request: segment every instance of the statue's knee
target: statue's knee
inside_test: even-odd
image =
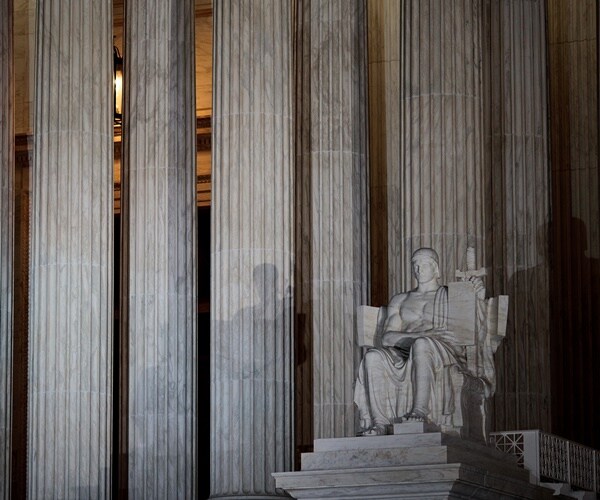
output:
[[[364,363],[366,367],[370,367],[379,365],[381,362],[381,353],[380,353],[376,350],[372,349],[372,350],[367,351],[364,357],[363,362]]]
[[[413,343],[411,349],[413,358],[423,356],[428,355],[430,351],[430,347],[429,343],[426,338],[417,338]]]

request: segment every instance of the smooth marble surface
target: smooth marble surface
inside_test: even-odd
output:
[[[418,433],[388,434],[390,435],[347,438],[342,439],[338,438],[316,439],[314,442],[314,452],[321,452],[360,449],[364,450],[371,449],[416,446],[434,446],[442,444],[442,432],[429,432],[425,433],[421,431]],[[411,425],[414,423],[409,423],[404,425]],[[424,425],[421,424],[421,430]]]
[[[110,496],[112,428],[113,223],[112,208],[113,187],[112,32],[112,1],[61,0],[59,10],[57,2],[40,2],[36,25],[37,45],[34,160],[32,174],[28,432],[28,498],[106,498]],[[79,29],[93,24],[94,30]]]
[[[302,471],[317,470],[328,470],[352,468],[357,468],[366,464],[370,467],[383,467],[399,465],[419,465],[444,463],[447,456],[445,446],[429,446],[425,448],[413,447],[381,448],[372,450],[366,449],[340,450],[328,452],[306,453],[302,455]]]
[[[551,498],[552,492],[529,484],[529,472],[517,466],[515,457],[501,453],[492,448],[436,432],[427,433],[372,437],[329,439],[321,440],[331,450],[304,454],[301,471],[274,474],[278,485],[295,498],[421,498],[526,498],[532,499]],[[436,443],[427,443],[423,438],[429,435],[434,436]],[[369,447],[369,441],[377,441],[377,447]],[[378,447],[387,440],[389,447]],[[402,440],[401,446],[396,446],[399,436]],[[314,444],[317,450],[318,439]]]
[[[448,463],[460,463],[489,468],[496,472],[511,475],[524,481],[528,481],[529,473],[522,469],[516,467],[516,458],[500,453],[493,449],[464,440],[456,439],[443,434],[440,445],[419,445],[417,440],[413,443],[407,443],[402,446],[398,446],[382,448],[364,448],[360,445],[354,448],[323,452],[306,453],[302,455],[302,471],[348,469],[361,467],[370,468],[405,465],[428,465]],[[366,436],[365,440],[371,439]]]
[[[11,462],[10,458],[11,450],[12,389],[13,327],[13,286],[14,264],[13,257],[15,204],[14,123],[14,74],[12,65],[13,57],[13,8],[12,1],[0,1],[0,8],[0,217],[0,498],[9,498],[10,494]]]
[[[128,427],[128,492],[130,498],[194,498],[197,493],[196,451],[197,415],[196,291],[195,104],[194,58],[194,0],[145,0],[126,3],[126,28],[125,86],[127,94],[124,117],[122,226],[124,230],[124,299],[122,331],[128,332],[128,386],[122,388],[127,393]]]
[[[355,340],[357,306],[369,299],[369,285],[368,202],[366,36],[366,4],[364,0],[301,0],[299,4],[298,36],[302,45],[299,55],[297,108],[298,146],[297,209],[298,287],[301,291],[297,305],[297,313],[306,319],[306,331],[298,334],[312,339],[312,374],[308,369],[302,375],[312,379],[312,435],[301,436],[302,444],[310,443],[313,437],[353,436],[355,423],[352,389],[357,351]],[[298,417],[301,422],[311,418],[305,414]]]
[[[393,423],[392,428],[393,435],[407,435],[407,439],[417,439],[421,436],[428,436],[439,431],[438,426],[429,422],[413,421],[405,421],[401,422],[397,422]]]
[[[293,384],[292,303],[294,291],[293,272],[294,203],[293,138],[293,3],[276,0],[245,2],[226,0],[214,3],[213,163],[211,222],[211,477],[211,495],[218,497],[262,497],[279,494],[270,473],[293,468]]]
[[[321,499],[341,498],[346,499],[353,498],[404,499],[425,498],[430,499],[473,498],[495,500],[500,498],[543,499],[552,500],[552,491],[532,485],[510,476],[488,471],[483,468],[457,463],[443,465],[386,467],[369,469],[361,468],[341,470],[308,471],[291,474],[277,474],[277,482],[294,498]]]

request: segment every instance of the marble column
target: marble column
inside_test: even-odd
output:
[[[125,87],[122,208],[124,244],[123,248],[122,331],[128,338],[128,486],[129,498],[193,498],[197,495],[196,444],[197,421],[196,285],[195,110],[194,51],[194,0],[141,0],[126,3],[124,59]]]
[[[598,101],[600,89],[599,68],[600,4],[593,0],[549,0],[546,4],[549,89],[549,120],[552,221],[550,233],[550,247],[552,251],[551,293],[552,307],[551,336],[552,366],[552,432],[596,448],[600,448],[600,374],[598,368],[598,354],[600,350],[600,216],[600,177],[599,144],[600,123]]]
[[[112,199],[113,195],[112,32],[112,2],[108,0],[39,0],[37,7],[37,43],[34,154],[32,200],[31,283],[30,317],[28,431],[28,498],[105,498],[110,495],[112,356],[112,300],[113,248]]]
[[[248,1],[225,0],[214,3],[213,154],[212,234],[211,335],[211,496],[260,498],[277,494],[271,472],[291,470],[293,450],[292,359],[292,324],[294,211],[293,132],[293,58],[292,3],[278,0]]]
[[[14,262],[13,254],[14,232],[14,190],[15,174],[14,151],[14,89],[13,66],[13,0],[0,0],[0,498],[10,498],[11,461],[12,373],[13,301],[13,272]]]
[[[360,356],[355,343],[357,305],[368,303],[369,265],[368,211],[366,5],[364,0],[300,0],[298,9],[299,37],[304,38],[303,50],[298,58],[298,80],[301,84],[298,94],[297,184],[298,196],[298,253],[304,257],[298,261],[297,287],[305,292],[297,309],[299,314],[306,314],[306,324],[312,335],[313,430],[315,438],[355,436],[355,407],[353,401],[353,384],[355,377],[355,363]]]
[[[370,29],[380,29],[380,43],[386,44],[371,70],[373,85],[369,94],[381,113],[371,113],[372,126],[387,132],[384,140],[374,144],[373,157],[385,163],[385,178],[381,172],[374,177],[381,195],[371,221],[374,225],[386,214],[387,233],[380,236],[387,241],[388,295],[413,287],[410,260],[412,252],[421,246],[434,247],[440,255],[442,281],[453,279],[455,270],[465,266],[466,245],[477,247],[477,267],[485,262],[484,235],[484,189],[482,117],[483,107],[482,76],[482,0],[407,0],[401,3],[378,0],[369,11],[379,10],[378,15],[374,14]],[[384,292],[377,292],[382,302]]]
[[[488,6],[485,17],[485,30],[489,38],[483,71],[486,89],[485,162],[489,175],[489,190],[485,193],[491,230],[487,241],[488,289],[493,294],[507,294],[510,299],[507,335],[496,356],[498,384],[495,399],[494,426],[497,430],[538,428],[549,432],[551,411],[550,324],[549,250],[550,188],[548,149],[546,73],[545,2],[541,0],[493,0]]]

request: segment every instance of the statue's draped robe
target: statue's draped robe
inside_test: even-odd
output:
[[[415,362],[412,346],[416,340],[409,339],[405,342],[401,341],[394,347],[384,347],[380,345],[382,333],[376,336],[376,347],[368,349],[360,366],[355,388],[355,402],[359,409],[361,421],[376,425],[387,425],[412,410],[415,385],[413,366]],[[421,353],[426,352],[426,357],[420,356],[418,363],[428,362],[434,373],[428,404],[428,419],[438,425],[452,425],[451,417],[454,412],[454,397],[451,380],[451,370],[464,371],[466,362],[464,348],[456,344],[451,333],[447,332],[448,293],[446,287],[440,287],[435,295],[432,322],[434,330],[440,332],[426,337],[419,337]],[[418,332],[411,332],[411,336],[418,335]]]

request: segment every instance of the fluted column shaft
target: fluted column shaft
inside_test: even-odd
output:
[[[500,430],[538,428],[550,432],[550,398],[551,380],[550,357],[550,314],[549,259],[550,189],[548,149],[546,73],[545,4],[544,0],[493,0],[487,15],[490,39],[490,65],[484,68],[490,99],[487,109],[486,160],[489,170],[490,190],[487,194],[493,230],[490,234],[487,253],[490,272],[487,278],[488,289],[494,294],[506,294],[510,297],[508,329],[505,341],[497,353],[496,360],[498,382],[495,400],[495,428]]]
[[[276,494],[271,472],[291,470],[293,449],[292,360],[293,224],[292,107],[293,62],[292,3],[278,0],[251,1],[223,0],[214,4],[213,160],[211,335],[211,493],[215,496],[267,496]]]
[[[600,57],[600,3],[593,0],[551,0],[546,2],[547,22],[549,94],[549,121],[552,218],[550,244],[552,250],[551,295],[552,304],[551,339],[552,361],[552,432],[595,448],[600,448],[600,378],[598,374],[598,354],[600,350],[600,175],[599,148],[600,120],[598,102],[600,95],[599,65]]]
[[[12,390],[12,355],[13,317],[13,274],[14,262],[13,258],[14,228],[14,177],[15,173],[14,152],[14,89],[13,66],[13,0],[0,0],[0,498],[10,498],[11,469],[10,465],[11,445]]]
[[[29,498],[107,498],[110,492],[112,357],[112,192],[113,188],[112,61],[112,2],[85,0],[39,0],[37,10],[37,44],[32,213],[30,329],[29,360],[28,492]]]
[[[301,0],[299,4],[299,36],[309,40],[303,45],[306,51],[298,60],[299,81],[302,85],[297,108],[300,133],[297,155],[300,226],[298,246],[309,256],[299,262],[298,287],[303,289],[308,281],[308,304],[299,306],[300,315],[306,309],[310,313],[307,322],[312,334],[314,438],[355,436],[355,412],[353,400],[353,384],[358,353],[355,340],[357,306],[367,302],[369,253],[367,192],[368,188],[366,82],[366,6],[364,0]]]
[[[124,166],[122,212],[124,220],[124,283],[123,292],[125,316],[122,330],[128,337],[128,484],[129,498],[194,498],[196,494],[196,391],[196,278],[195,123],[194,40],[194,0],[141,0],[126,3],[125,52]]]
[[[412,288],[411,254],[417,248],[428,245],[439,252],[443,280],[453,279],[455,269],[464,267],[466,245],[477,247],[477,265],[484,263],[484,180],[482,146],[482,63],[481,0],[405,0],[398,17],[398,2],[379,1],[373,5],[370,12],[379,8],[379,16],[373,16],[374,21],[379,20],[381,37],[385,50],[379,54],[379,79],[373,79],[372,99],[383,113],[371,115],[371,121],[379,120],[383,122],[372,126],[389,131],[384,141],[374,143],[373,155],[386,165],[386,178],[376,174],[378,205],[387,215],[387,241],[388,295]],[[395,22],[399,29],[390,25]]]
[[[401,176],[390,184],[400,186],[400,208],[389,210],[388,224],[395,236],[390,240],[390,250],[400,241],[402,246],[389,252],[391,275],[390,292],[408,289],[412,281],[410,258],[413,251],[422,246],[434,247],[439,253],[442,275],[445,280],[454,279],[454,270],[465,267],[465,252],[467,245],[477,248],[477,267],[484,262],[484,208],[482,138],[482,63],[481,0],[431,0],[427,2],[412,0],[404,2],[402,17],[404,30],[401,57],[401,169],[392,171],[393,178],[397,173]]]

